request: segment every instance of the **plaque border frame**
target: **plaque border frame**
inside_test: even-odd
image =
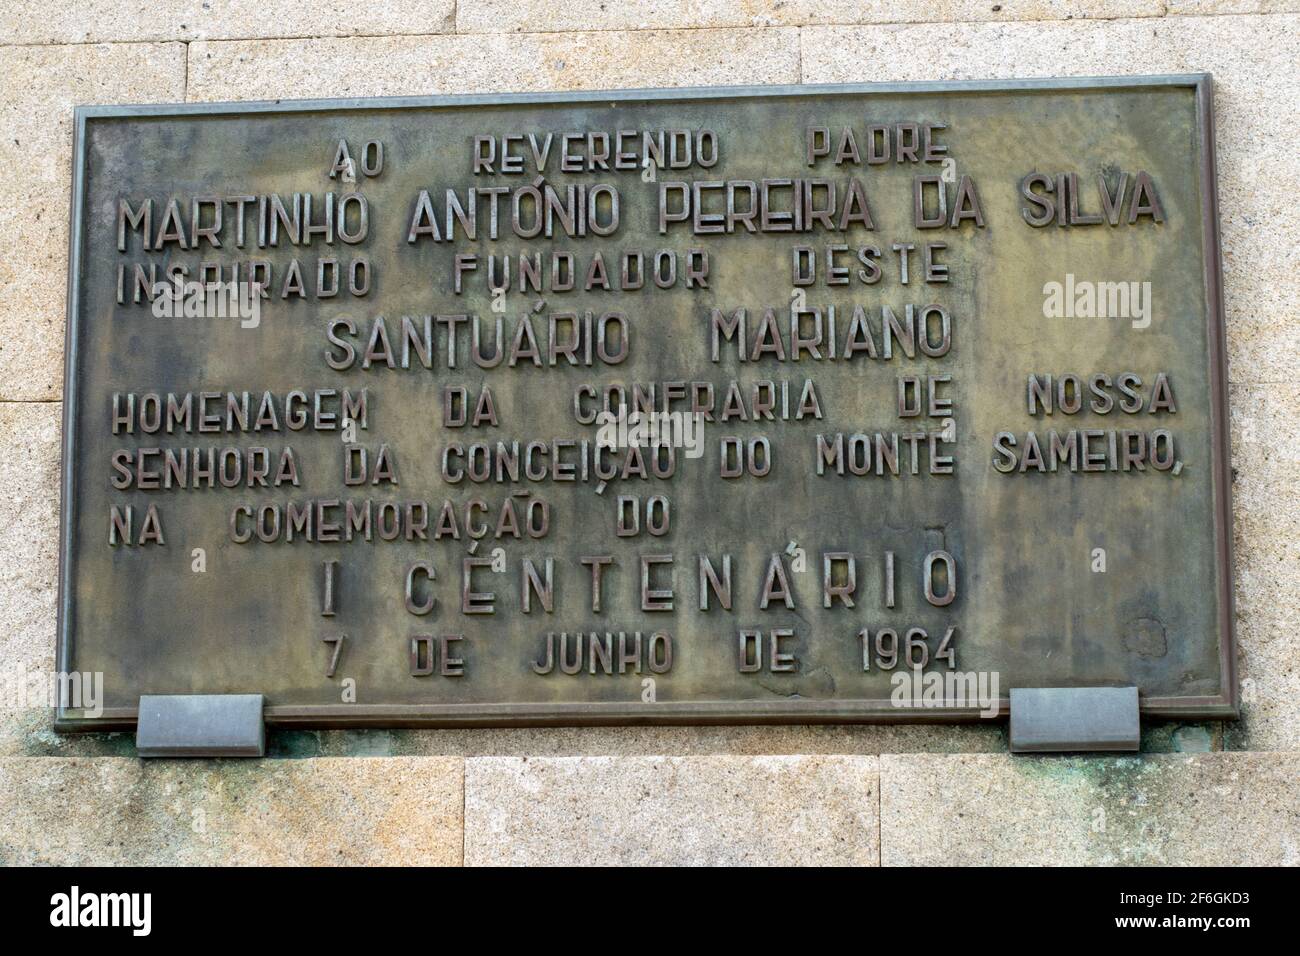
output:
[[[1237,719],[1241,701],[1237,682],[1228,387],[1212,77],[1210,73],[1160,75],[715,87],[352,98],[75,107],[74,120],[64,367],[56,666],[59,673],[70,673],[73,656],[70,583],[72,511],[76,494],[76,438],[71,429],[80,395],[76,372],[85,190],[86,130],[89,121],[144,117],[203,117],[324,111],[379,110],[543,104],[547,105],[861,94],[866,95],[1111,90],[1169,87],[1194,90],[1207,329],[1216,583],[1219,600],[1219,657],[1223,691],[1218,695],[1141,698],[1141,715],[1167,719]],[[380,704],[267,705],[263,717],[268,726],[291,728],[367,728],[574,726],[958,723],[980,720],[977,708],[897,708],[886,698],[874,700],[760,700],[655,702],[611,702],[384,705]],[[61,699],[55,709],[54,730],[63,732],[134,730],[137,707],[105,708],[99,718],[75,715]],[[998,717],[1008,716],[1009,698],[1001,698]]]

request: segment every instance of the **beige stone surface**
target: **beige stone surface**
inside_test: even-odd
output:
[[[459,32],[554,32],[578,30],[625,30],[706,27],[754,27],[782,25],[1031,20],[1159,16],[1163,10],[1162,0],[963,0],[783,0],[555,0],[459,0],[456,11],[456,27]]]
[[[467,865],[709,865],[875,865],[878,859],[877,761],[870,757],[791,756],[727,757],[476,758],[465,761],[465,861]]]
[[[1226,745],[1234,750],[1300,749],[1300,598],[1295,587],[1300,578],[1300,487],[1294,479],[1300,464],[1300,450],[1295,443],[1296,423],[1300,418],[1300,393],[1289,385],[1234,385],[1231,394],[1233,434],[1235,556],[1237,581],[1238,663],[1243,703],[1243,720],[1226,728]]]
[[[0,403],[0,486],[6,490],[0,497],[0,579],[4,588],[0,606],[0,662],[48,666],[52,663],[58,542],[61,403]]]
[[[188,98],[194,101],[559,90],[751,83],[790,83],[798,81],[798,30],[709,30],[413,37],[193,43],[190,47]]]
[[[79,104],[178,101],[184,97],[185,47],[181,44],[115,44],[48,47],[0,47],[0,119],[6,132],[0,139],[0,168],[8,171],[0,180],[0,202],[8,212],[0,218],[0,399],[48,400],[60,397],[64,335],[73,120],[73,107]]]
[[[30,732],[31,727],[49,724],[49,711],[23,689],[47,685],[54,669],[54,645],[57,593],[60,403],[0,403],[0,485],[6,492],[0,498],[0,753],[6,753]]]
[[[452,30],[455,0],[385,0],[379,3],[359,3],[348,0],[78,0],[74,2],[42,3],[37,0],[7,0],[0,8],[0,44],[80,43],[106,41],[142,41],[235,38],[416,34],[446,32]]]
[[[335,755],[370,752],[378,754],[442,754],[468,756],[608,756],[629,757],[671,755],[872,755],[889,752],[998,752],[1006,750],[1004,723],[971,726],[855,725],[644,727],[495,728],[435,730],[345,731],[286,736],[282,742],[286,749],[311,748],[308,752]]]
[[[988,725],[909,725],[653,727],[593,728],[481,728],[477,729],[271,730],[268,734],[268,752],[271,757],[432,756],[605,757],[747,755],[875,755],[885,753],[1005,753],[1007,746],[1005,721]],[[63,756],[134,756],[134,734],[58,735],[50,729],[48,712],[31,712],[6,735],[0,727],[0,754]],[[1142,752],[1161,753],[1224,749],[1223,723],[1148,722],[1142,730]]]
[[[458,758],[230,761],[224,762],[143,761],[115,758],[0,758],[0,863],[14,865],[290,865],[379,864],[458,865],[462,860],[463,763]]]
[[[1261,14],[1291,12],[1300,12],[1300,0],[1166,0],[1166,14],[1171,16],[1184,15]]]
[[[1068,758],[997,755],[957,756],[930,755],[888,756],[881,759],[881,862],[891,865],[1298,865],[1300,854],[1300,754],[1262,752],[1165,756]]]
[[[1286,131],[1300,128],[1300,16],[1215,16],[1102,22],[1086,21],[965,25],[958,29],[945,25],[809,28],[802,30],[802,75],[805,82],[962,79],[988,77],[1173,73],[1209,71],[1214,74],[1230,373],[1232,381],[1284,383],[1300,379],[1300,220],[1289,212],[1289,198],[1300,191],[1300,157]]]

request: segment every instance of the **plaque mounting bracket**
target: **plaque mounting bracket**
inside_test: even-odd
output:
[[[1053,688],[1013,688],[1010,693],[1010,749],[1011,753],[1097,751],[1132,752],[1139,750],[1140,725],[1137,687],[1057,687]]]
[[[138,755],[143,758],[162,757],[263,757],[265,752],[264,697],[260,694],[220,694],[216,695],[143,695],[139,701],[136,741]]]

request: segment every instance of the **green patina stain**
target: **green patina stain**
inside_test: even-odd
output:
[[[23,715],[19,722],[20,729],[19,736],[22,756],[91,757],[104,756],[135,757],[136,753],[134,733],[122,732],[63,735],[54,732],[49,713],[41,711],[34,711]]]
[[[320,731],[289,730],[268,730],[266,738],[266,752],[268,757],[279,758],[307,758],[323,756]]]
[[[1142,727],[1140,746],[1142,753],[1174,753],[1207,752],[1223,749],[1223,723],[1215,721],[1194,723],[1171,721],[1145,722]]]
[[[1186,802],[1186,792],[1172,793],[1170,779],[1183,779],[1182,775],[1168,773],[1175,758],[1157,759],[1137,756],[1032,756],[1015,758],[1016,770],[1027,778],[1041,782],[1043,787],[1060,792],[1059,808],[1062,831],[1085,831],[1091,844],[1088,850],[1093,863],[1146,865],[1168,863],[1168,845],[1174,830],[1168,808]],[[1214,739],[1206,725],[1174,725],[1170,732],[1171,737],[1181,732],[1194,739],[1200,734]]]

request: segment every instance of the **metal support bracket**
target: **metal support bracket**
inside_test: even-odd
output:
[[[1134,752],[1138,750],[1140,730],[1138,692],[1136,687],[1062,687],[1058,688],[1013,688],[1010,692],[1010,751],[1014,753],[1102,751],[1107,752]]]
[[[263,718],[264,696],[259,694],[232,695],[144,695],[139,701],[136,741],[138,755],[143,758],[162,757],[263,757],[265,752],[265,734]]]

